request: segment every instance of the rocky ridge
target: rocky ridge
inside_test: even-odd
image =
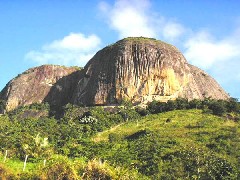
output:
[[[51,106],[61,106],[70,103],[81,105],[112,105],[121,103],[122,100],[129,100],[136,104],[142,103],[146,103],[153,100],[165,101],[179,97],[190,99],[202,99],[206,97],[210,97],[216,99],[226,99],[230,97],[212,77],[200,69],[188,63],[183,55],[176,47],[161,41],[150,38],[126,38],[104,48],[98,52],[86,65],[81,71],[73,67],[68,68],[66,67],[51,65],[46,65],[30,69],[9,82],[0,94],[0,99],[6,101],[6,110],[9,111],[19,106],[28,105],[34,103],[48,102]]]

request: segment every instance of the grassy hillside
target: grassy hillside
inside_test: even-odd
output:
[[[194,109],[176,110],[155,114],[150,114],[142,116],[129,107],[121,107],[110,110],[105,110],[101,107],[85,108],[69,105],[66,106],[64,116],[60,119],[56,119],[52,117],[46,117],[46,109],[44,109],[44,106],[32,106],[34,116],[31,112],[31,108],[27,107],[0,117],[0,133],[1,149],[0,176],[14,179],[120,179],[240,179],[240,121],[236,118],[232,118],[237,115],[229,113],[218,116],[211,114],[209,110]],[[23,162],[27,154],[28,156],[26,168],[23,172]],[[35,115],[38,110],[44,111],[44,116]],[[21,116],[25,110],[32,116],[29,117]],[[8,150],[8,155],[4,162],[6,150]],[[46,162],[44,166],[44,159]]]
[[[93,137],[93,141],[100,142],[112,143],[112,147],[116,148],[121,147],[116,150],[116,157],[114,155],[108,160],[118,164],[121,160],[114,161],[112,159],[122,156],[130,156],[122,161],[123,165],[128,161],[130,163],[134,162],[140,171],[150,176],[164,179],[179,178],[214,178],[221,171],[223,174],[218,176],[220,179],[224,177],[224,172],[228,174],[229,167],[233,173],[235,167],[236,173],[240,162],[239,156],[240,148],[240,133],[239,122],[235,122],[227,119],[209,114],[205,114],[200,110],[177,110],[173,111],[144,117],[138,121],[131,122],[127,122],[100,133]],[[209,163],[213,163],[211,168],[217,171],[211,174],[210,170]],[[192,168],[192,172],[185,172],[188,166]],[[113,149],[110,149],[107,153],[112,154]],[[220,167],[218,163],[227,163]],[[231,178],[237,178],[237,175],[232,175]],[[211,162],[207,162],[208,158],[212,158]],[[127,143],[128,148],[125,151],[124,149]],[[149,163],[149,161],[154,161]]]

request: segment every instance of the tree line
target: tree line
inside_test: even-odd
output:
[[[187,99],[183,98],[178,98],[175,100],[169,100],[168,102],[164,102],[156,101],[155,100],[148,104],[145,114],[149,113],[153,114],[170,111],[174,110],[191,109],[201,109],[206,113],[210,113],[216,115],[221,116],[227,113],[239,113],[240,111],[240,105],[237,99],[235,98],[231,98],[227,100],[219,100],[208,98],[206,98],[202,100],[198,99],[194,99],[189,101]],[[143,113],[144,115],[144,111],[142,108]]]

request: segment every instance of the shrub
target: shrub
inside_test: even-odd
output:
[[[0,179],[5,180],[9,180],[7,179],[11,180],[12,179],[16,179],[16,177],[11,171],[11,170],[6,167],[2,164],[0,164]]]
[[[147,108],[138,107],[135,109],[137,113],[138,113],[142,116],[145,116],[149,114],[149,110],[145,109]]]
[[[61,179],[67,180],[71,180],[78,179],[77,173],[76,172],[74,168],[72,163],[66,157],[62,156],[55,156],[47,162],[49,162],[49,164],[47,166],[42,169],[43,173],[41,178],[44,179],[48,179],[63,180]]]
[[[227,108],[227,112],[235,112],[239,113],[240,111],[240,106],[237,99],[233,98],[230,98],[227,102],[226,106]]]
[[[87,166],[86,167],[82,176],[82,179],[90,180],[94,179],[103,180],[110,180],[114,178],[114,174],[110,167],[106,164],[96,160],[96,159],[93,160],[88,162]]]
[[[202,107],[202,101],[199,99],[194,99],[190,101],[189,102],[189,108],[191,109],[195,109],[193,108],[197,109],[201,109]]]
[[[214,101],[210,104],[209,109],[210,109],[212,110],[214,115],[222,116],[225,112],[226,114],[226,109],[227,111],[225,104],[225,102],[223,101],[217,100],[219,101]]]
[[[176,109],[188,109],[189,108],[189,104],[187,99],[183,98],[177,98],[175,101],[176,105]]]

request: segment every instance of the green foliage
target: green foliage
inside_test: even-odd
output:
[[[109,142],[117,142],[121,140],[122,140],[122,139],[121,135],[120,135],[116,133],[110,133],[108,138],[109,140]]]
[[[230,98],[226,103],[227,112],[238,112],[239,114],[240,110],[240,105],[237,99],[233,98]]]
[[[176,105],[176,109],[189,109],[189,103],[187,99],[183,98],[177,98],[175,101]]]
[[[141,115],[141,116],[145,116],[149,114],[150,113],[148,109],[140,107],[136,107],[136,109],[135,109],[137,113]]]
[[[193,108],[198,109],[202,109],[203,105],[202,107],[202,101],[199,99],[194,99],[190,101],[189,102],[189,108],[191,109],[195,109]]]
[[[164,166],[162,177],[163,179],[167,179],[170,177],[174,178],[201,179],[236,179],[236,170],[232,164],[227,160],[217,156],[216,154],[200,149],[192,147],[188,147],[168,154],[163,157],[163,164],[168,164],[167,170]]]
[[[163,105],[164,107],[165,103],[160,104],[162,103],[155,100],[152,101],[152,102],[148,104],[147,110],[151,113],[154,114],[159,113],[164,111],[161,109]]]
[[[214,115],[222,116],[222,115],[226,113],[227,109],[226,108],[226,102],[221,100],[217,100],[219,101],[212,101],[210,105],[209,104],[209,109],[211,109]]]
[[[178,98],[175,100],[170,100],[166,103],[163,102],[153,101],[148,104],[147,109],[150,113],[154,114],[159,113],[170,111],[177,109],[179,110],[184,109],[202,109],[204,113],[210,113],[215,115],[222,116],[228,112],[238,113],[240,112],[240,108],[239,103],[237,99],[231,98],[228,100],[215,100],[210,98],[206,98],[203,100],[194,99],[190,101],[184,98]]]
[[[4,114],[5,111],[6,101],[2,100],[0,100],[0,114]]]
[[[50,111],[50,107],[48,103],[35,103],[28,106],[22,106],[12,111],[8,112],[8,116],[9,116],[11,120],[21,120],[31,118],[49,117],[48,116]]]
[[[68,103],[70,104],[65,105],[63,109],[64,109],[64,114],[62,118],[63,121],[75,120],[80,119],[78,118],[84,115],[84,113],[85,113],[89,111],[89,108],[85,108],[80,106],[75,105]]]
[[[26,110],[37,111],[48,111],[48,106],[37,104],[17,110],[8,114],[0,116],[0,158],[4,160],[4,153],[8,150],[7,160],[2,165],[3,177],[9,174],[15,178],[36,179],[92,179],[96,178],[101,179],[238,179],[240,162],[239,158],[240,144],[239,140],[240,134],[239,121],[235,120],[239,117],[239,103],[233,99],[226,101],[217,101],[208,98],[202,101],[196,100],[176,99],[176,101],[160,102],[154,101],[148,105],[147,109],[135,108],[126,100],[121,106],[113,108],[93,107],[86,108],[69,104],[65,106],[62,119],[45,116],[22,116]],[[25,172],[21,172],[25,155],[29,155],[29,160]],[[211,113],[202,113],[205,109]],[[46,167],[42,164],[46,158]],[[221,109],[223,106],[223,114]]]
[[[118,127],[112,131],[107,132],[111,146],[98,149],[104,153],[100,155],[109,162],[124,167],[133,167],[143,174],[155,179],[171,179],[184,178],[193,179],[199,177],[204,177],[212,179],[222,177],[222,179],[227,178],[236,178],[238,173],[237,168],[239,164],[237,152],[239,152],[239,127],[234,129],[229,127],[239,126],[235,121],[227,121],[222,118],[211,115],[201,113],[201,110],[186,110],[182,111],[175,111],[164,113],[157,115],[148,115],[139,121],[139,126],[134,126],[134,122],[127,122],[127,124]],[[207,144],[216,142],[214,149]],[[220,136],[222,134],[226,134],[227,138]],[[193,149],[187,148],[190,143]],[[166,119],[172,120],[166,124]],[[149,129],[141,129],[146,126]],[[207,165],[213,166],[207,169]],[[226,157],[225,153],[229,154]],[[103,136],[107,135],[102,133]],[[226,139],[224,143],[222,141]],[[224,172],[222,175],[220,172]]]
[[[158,135],[153,132],[149,131],[149,132],[144,131],[146,132],[141,131],[141,134],[137,140],[137,141],[131,143],[132,149],[134,153],[135,151],[136,157],[136,161],[135,165],[139,171],[140,172],[148,176],[152,176],[159,173],[159,169],[158,165],[160,158],[160,152],[161,148],[160,143],[156,140],[159,139]]]

